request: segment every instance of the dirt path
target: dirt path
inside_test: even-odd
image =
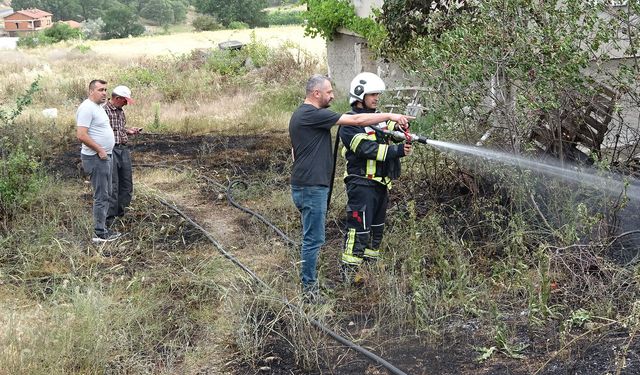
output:
[[[230,147],[231,153],[247,158],[265,159],[260,155],[266,154],[262,147],[271,148],[275,142],[267,138],[259,139],[233,138],[224,142],[214,141],[215,136],[194,137],[187,139],[170,135],[153,135],[138,141],[134,147],[134,162],[147,167],[135,169],[134,180],[138,187],[148,193],[152,193],[173,204],[203,228],[230,254],[262,278],[272,271],[274,254],[268,251],[261,236],[254,236],[250,215],[239,210],[229,204],[219,186],[208,182],[197,175],[203,176],[220,184],[225,184],[224,176],[229,163],[240,163],[244,172],[262,168],[259,160],[238,160],[226,154]],[[233,327],[227,321],[219,324],[212,322],[211,330],[196,346],[196,351],[203,347],[208,360],[192,368],[185,362],[184,373],[235,374],[244,373],[247,364],[237,361],[238,355],[235,342]],[[241,278],[246,278],[246,274],[230,261],[225,259],[221,262],[230,272]],[[223,144],[228,148],[224,150],[211,150],[209,155],[200,155],[201,143],[210,145]],[[229,311],[224,302],[212,314],[224,320]],[[179,180],[185,176],[178,171],[190,171],[194,171],[187,181],[176,181],[176,174]],[[218,250],[212,243],[210,247],[213,256],[219,256]],[[284,247],[280,246],[281,251],[286,251]],[[229,280],[229,283],[242,282]],[[156,168],[149,166],[157,164]]]

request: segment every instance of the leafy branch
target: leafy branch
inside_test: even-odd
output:
[[[347,0],[303,0],[308,6],[308,10],[304,13],[304,17],[307,21],[306,28],[306,34],[314,37],[318,35],[322,36],[325,40],[333,40],[335,34],[341,26],[356,33],[367,39],[370,45],[375,49],[379,46],[386,37],[387,33],[385,27],[371,18],[364,18],[357,16],[354,6]],[[375,15],[379,16],[379,12]]]
[[[34,94],[40,90],[39,82],[40,78],[38,77],[30,86],[28,90],[21,96],[16,99],[16,106],[12,109],[8,109],[0,108],[0,127],[7,127],[13,125],[15,120],[23,111],[26,107],[32,103]]]

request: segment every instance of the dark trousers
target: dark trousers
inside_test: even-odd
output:
[[[363,185],[347,182],[346,187],[348,199],[347,206],[346,229],[344,250],[342,256],[342,263],[349,265],[359,265],[365,258],[376,259],[379,255],[379,249],[382,241],[388,201],[388,194],[387,187],[381,184],[375,186]]]
[[[128,147],[124,145],[116,145],[113,150],[112,157],[112,190],[110,203],[107,218],[107,223],[111,224],[116,217],[122,217],[125,213],[125,209],[131,204],[133,188],[132,171],[132,165],[130,151]]]
[[[112,171],[112,154],[105,160],[100,159],[98,155],[86,155],[82,154],[81,158],[84,171],[89,175],[93,191],[93,209],[94,229],[95,233],[100,235],[107,233],[106,220],[110,202]]]

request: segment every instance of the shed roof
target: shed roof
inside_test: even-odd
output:
[[[82,24],[76,21],[72,20],[68,20],[64,21],[60,21],[70,26],[71,28],[78,29],[82,27]]]

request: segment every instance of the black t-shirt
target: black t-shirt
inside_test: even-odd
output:
[[[291,179],[291,184],[298,186],[330,186],[331,174],[333,165],[330,129],[339,119],[342,115],[324,108],[317,108],[309,104],[302,104],[292,115],[289,125],[289,132],[293,150],[294,160]]]

